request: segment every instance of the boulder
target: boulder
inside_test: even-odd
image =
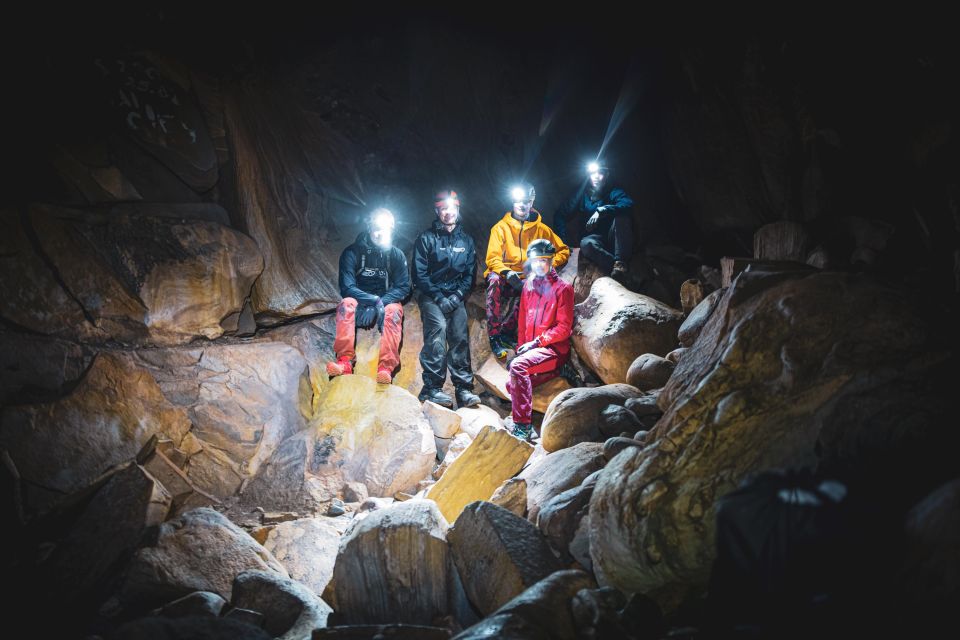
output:
[[[942,426],[943,397],[940,391],[944,354],[929,341],[930,328],[904,300],[905,293],[862,276],[802,271],[744,271],[724,294],[713,314],[659,396],[659,406],[666,411],[646,440],[647,446],[622,452],[605,467],[590,503],[590,548],[599,580],[626,592],[658,593],[665,601],[705,586],[714,554],[715,503],[749,474],[768,468],[815,466],[869,474],[872,482],[894,496],[929,480],[930,469],[939,468],[937,448],[922,444],[950,439]],[[893,465],[901,469],[894,482],[888,471]]]
[[[685,346],[675,349],[666,355],[665,359],[674,364],[674,365],[678,363],[686,350]]]
[[[903,561],[903,566],[896,581],[906,601],[916,614],[924,614],[934,620],[946,616],[960,604],[960,554],[956,542],[960,533],[960,479],[956,479],[937,488],[917,504],[906,514],[904,530],[906,551]]]
[[[456,459],[469,447],[473,440],[466,432],[460,432],[449,441],[442,444],[446,448],[442,450],[443,456],[440,462],[434,470],[432,476],[434,479],[439,480]]]
[[[704,287],[703,283],[696,279],[688,279],[681,284],[680,295],[680,299],[682,310],[684,315],[688,314],[701,302],[705,295]]]
[[[388,625],[349,625],[337,626],[315,631],[312,636],[313,640],[368,640],[376,638],[381,638],[393,640],[449,640],[452,634],[448,628],[420,625],[394,624]]]
[[[552,549],[561,557],[570,560],[570,545],[576,535],[580,522],[589,511],[589,501],[596,483],[584,483],[553,496],[544,503],[538,515],[537,527],[546,539]]]
[[[631,433],[635,432],[640,425],[640,421],[635,414],[623,406],[612,404],[605,408],[601,413],[599,417],[599,430],[601,434],[607,437],[612,437],[625,432]]]
[[[675,367],[675,363],[663,357],[648,353],[638,356],[631,365],[627,373],[627,383],[643,391],[662,388],[668,381]]]
[[[191,616],[211,617],[218,618],[227,604],[226,600],[219,595],[211,592],[197,591],[167,604],[153,612],[157,615],[169,618],[178,618]]]
[[[628,448],[635,447],[642,447],[644,443],[633,438],[619,437],[613,437],[604,442],[603,453],[605,460],[609,461],[622,451]]]
[[[476,372],[477,379],[485,386],[488,391],[497,397],[509,401],[510,397],[506,387],[509,377],[506,365],[492,355],[487,358],[482,367]],[[558,376],[534,388],[533,395],[533,410],[541,413],[545,412],[552,400],[563,391],[572,388],[566,379]]]
[[[587,476],[604,466],[603,443],[581,443],[548,455],[524,469],[519,476],[526,481],[527,507],[527,518],[535,523],[542,506],[553,497],[567,490],[580,485]]]
[[[262,629],[243,621],[230,617],[217,618],[192,616],[183,618],[153,617],[137,619],[124,624],[109,637],[118,640],[183,640],[187,638],[203,638],[207,640],[270,640],[274,637]]]
[[[335,378],[321,392],[316,402],[316,416],[309,425],[312,441],[308,448],[308,472],[318,477],[333,469],[342,475],[344,480],[365,483],[370,496],[391,496],[400,491],[415,488],[419,481],[430,476],[436,455],[433,431],[423,415],[420,402],[407,391],[394,385],[378,385],[370,378],[358,375],[348,375]]]
[[[626,384],[613,384],[599,387],[570,389],[557,396],[546,412],[541,427],[542,445],[546,451],[551,452],[583,442],[591,442],[603,439],[598,418],[602,410],[611,405],[624,405],[627,400],[643,395],[640,390]]]
[[[51,402],[3,407],[0,417],[0,445],[8,451],[24,481],[44,487],[59,494],[66,494],[85,488],[111,467],[133,459],[152,436],[160,435],[178,444],[191,427],[188,413],[167,401],[156,382],[147,371],[135,364],[131,357],[121,352],[102,352],[94,360],[90,368],[69,395]],[[32,511],[44,505],[26,504]]]
[[[461,408],[457,409],[456,413],[461,416],[461,432],[466,433],[474,439],[485,426],[491,426],[495,428],[502,428],[503,422],[499,414],[494,409],[482,404],[473,407]]]
[[[310,518],[279,523],[268,533],[264,546],[285,569],[290,577],[305,585],[320,597],[332,577],[341,535],[338,531],[318,518]]]
[[[607,384],[625,382],[628,369],[638,354],[648,353],[663,355],[677,347],[677,333],[682,321],[682,313],[652,298],[631,292],[611,278],[601,278],[594,282],[589,298],[576,306],[573,344],[583,362]]]
[[[236,575],[233,585],[231,604],[235,607],[257,611],[263,615],[262,627],[274,638],[281,640],[297,640],[311,636],[314,630],[325,628],[327,619],[332,610],[329,606],[302,584],[272,572],[249,570]]]
[[[466,506],[447,535],[454,562],[469,600],[482,616],[488,615],[530,586],[562,568],[533,524],[503,508],[489,502],[477,501]]]
[[[519,478],[510,478],[499,487],[489,499],[490,502],[506,509],[519,516],[526,517],[527,500],[526,495],[526,480]]]
[[[119,595],[121,602],[129,606],[156,606],[196,591],[209,591],[229,600],[235,576],[246,570],[266,570],[287,578],[287,572],[277,560],[248,534],[213,509],[198,508],[160,525],[154,544],[139,549],[131,561]]]
[[[548,638],[556,640],[573,640],[578,637],[571,613],[571,601],[580,590],[593,588],[597,585],[588,574],[582,571],[566,570],[556,572],[530,587],[489,616],[455,636],[453,640],[476,640],[494,637],[507,638]]]
[[[455,573],[446,540],[448,526],[434,501],[414,499],[392,505],[387,508],[374,511],[355,523],[344,535],[334,569],[333,584],[337,624],[374,624],[396,622],[418,624],[427,624],[450,613],[453,608],[452,573]]]
[[[705,297],[689,314],[681,325],[678,331],[678,341],[682,346],[687,348],[691,347],[699,335],[707,321],[709,320],[725,290],[723,289],[717,289]]]
[[[477,500],[488,500],[503,482],[517,473],[528,459],[533,449],[531,445],[518,439],[501,429],[495,429],[488,426],[483,429],[465,451],[450,466],[436,484],[429,489],[427,498],[434,500],[448,522],[455,521],[466,505]]]
[[[461,416],[452,410],[429,401],[423,402],[423,412],[428,422],[433,430],[434,435],[438,438],[450,439],[459,431],[462,420]]]

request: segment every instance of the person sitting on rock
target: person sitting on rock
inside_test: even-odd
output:
[[[342,300],[337,309],[334,348],[337,360],[327,363],[327,372],[330,377],[352,373],[355,354],[355,327],[368,328],[377,326],[381,333],[379,356],[376,379],[379,384],[391,384],[394,371],[399,364],[399,352],[402,336],[403,300],[410,294],[411,288],[407,262],[403,252],[392,245],[392,235],[395,224],[394,215],[387,209],[379,208],[371,212],[367,219],[367,231],[360,233],[354,243],[344,249],[339,260],[339,286]]]
[[[480,403],[480,398],[472,392],[474,382],[470,358],[468,324],[465,300],[474,283],[476,267],[475,241],[462,228],[460,221],[460,202],[456,191],[446,190],[436,194],[434,208],[437,218],[430,227],[419,235],[414,245],[413,264],[415,295],[421,314],[424,342],[419,358],[423,372],[423,387],[417,398],[421,401],[427,400],[452,409],[454,400],[442,390],[448,368],[454,387],[458,407],[474,406]]]
[[[527,249],[531,273],[522,290],[519,306],[517,356],[509,363],[509,380],[506,386],[512,401],[512,434],[524,440],[532,440],[532,402],[533,388],[559,375],[563,366],[570,358],[570,344],[574,315],[574,292],[571,285],[560,279],[554,266],[557,250],[549,240],[540,239],[532,241]]]
[[[545,239],[555,247],[554,265],[558,270],[565,265],[570,255],[569,248],[554,231],[543,222],[540,213],[532,207],[536,196],[534,186],[527,183],[512,189],[513,209],[491,228],[486,257],[486,270],[483,277],[487,280],[486,303],[486,314],[491,351],[499,359],[506,358],[508,351],[516,347],[517,303],[525,276],[524,265],[526,249],[536,240]]]
[[[580,246],[582,256],[619,281],[627,276],[627,269],[633,250],[633,237],[632,214],[634,203],[622,188],[613,185],[610,180],[609,169],[601,162],[592,162],[587,166],[588,178],[572,197],[558,207],[554,215],[554,229],[574,247]]]

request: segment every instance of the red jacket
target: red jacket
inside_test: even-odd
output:
[[[555,349],[563,362],[569,358],[570,338],[572,332],[574,312],[574,292],[572,286],[560,279],[555,269],[551,269],[543,278],[528,277],[521,295],[518,317],[518,346],[538,338],[541,346],[550,346]]]

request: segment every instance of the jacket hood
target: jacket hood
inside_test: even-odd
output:
[[[512,211],[507,211],[502,220],[519,230],[522,224],[513,217]],[[535,214],[535,218],[532,220],[529,219],[523,222],[524,226],[528,224],[537,224],[541,223],[542,219],[540,212],[535,209],[531,209],[531,212]]]

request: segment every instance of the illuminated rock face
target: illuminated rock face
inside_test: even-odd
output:
[[[628,369],[637,356],[648,353],[664,356],[677,347],[677,332],[683,319],[682,313],[650,297],[631,292],[611,278],[602,277],[593,282],[588,299],[576,306],[573,343],[583,363],[596,373],[607,384],[626,382]]]
[[[264,546],[288,572],[290,577],[301,582],[309,587],[317,597],[321,596],[332,576],[341,536],[339,532],[329,525],[316,518],[311,518],[279,523],[269,531]]]
[[[523,470],[519,477],[526,481],[527,519],[536,524],[541,509],[550,499],[567,490],[579,486],[589,475],[603,467],[606,462],[603,456],[603,443],[582,443],[545,456]]]
[[[97,343],[110,340],[133,345],[180,345],[200,337],[215,338],[225,333],[220,321],[240,311],[264,265],[256,245],[248,236],[215,222],[155,216],[99,215],[45,205],[32,206],[24,227],[18,222],[12,236],[5,242],[5,268],[15,277],[2,279],[0,315],[14,323],[48,334]],[[29,234],[37,239],[34,247],[26,240]]]
[[[922,481],[938,452],[914,444],[948,437],[941,427],[937,364],[946,356],[930,339],[931,326],[919,319],[914,308],[903,303],[902,293],[863,276],[835,273],[783,272],[744,272],[723,295],[695,343],[687,351],[658,399],[664,414],[645,440],[646,447],[630,447],[613,458],[600,475],[590,506],[590,552],[600,581],[624,591],[656,594],[666,603],[680,590],[688,594],[706,584],[714,554],[715,503],[749,474],[768,468],[813,466],[869,474],[879,482],[896,466],[896,489]]]
[[[435,460],[436,450],[433,431],[422,412],[421,403],[407,391],[393,385],[377,385],[374,380],[361,375],[348,375],[335,378],[322,391],[317,401],[316,416],[308,427],[314,443],[309,469],[311,473],[319,475],[330,469],[337,469],[346,481],[357,481],[365,484],[371,496],[391,496],[397,492],[415,488],[418,482],[429,477]]]
[[[542,439],[541,443],[546,451],[552,452],[583,442],[595,442],[606,438],[601,431],[601,412],[610,405],[624,405],[627,400],[644,395],[639,389],[627,384],[611,384],[598,387],[569,389],[557,396],[547,409],[541,428]]]

